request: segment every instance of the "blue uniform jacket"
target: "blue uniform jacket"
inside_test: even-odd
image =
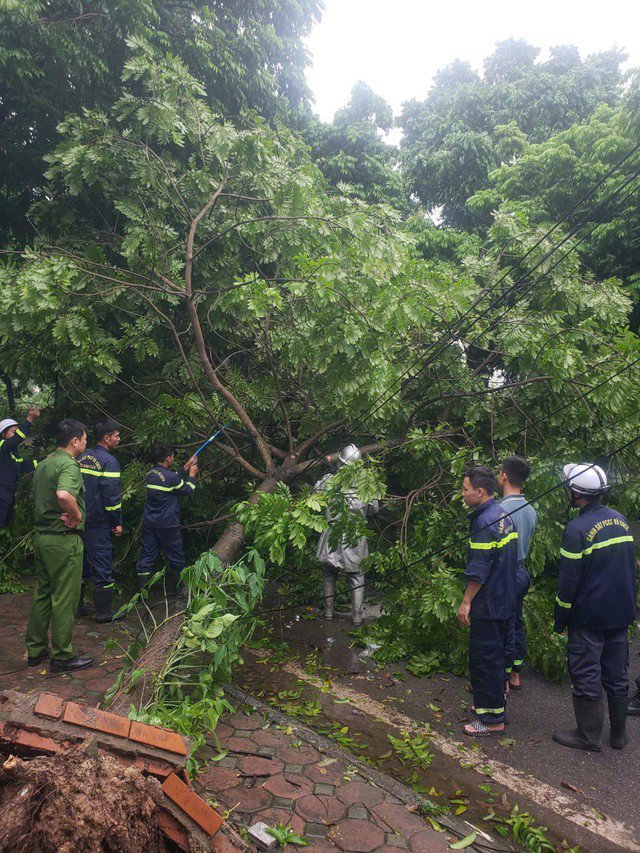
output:
[[[556,600],[554,630],[559,633],[569,626],[596,630],[619,629],[627,627],[634,621],[636,610],[636,575],[634,542],[628,522],[621,514],[595,500],[580,510],[579,517],[570,521],[566,526],[560,553],[558,594]]]
[[[13,504],[20,474],[33,472],[37,465],[37,461],[32,459],[26,460],[20,455],[19,446],[30,432],[32,425],[29,421],[25,421],[17,429],[12,438],[0,440],[0,501],[4,504]]]
[[[180,527],[180,512],[178,495],[190,494],[196,487],[193,478],[188,477],[183,469],[177,472],[156,464],[148,473],[146,479],[147,497],[143,515],[143,525],[149,528],[161,528]]]
[[[122,525],[122,499],[120,465],[114,456],[104,448],[99,446],[85,451],[78,459],[85,487],[86,515],[85,528],[110,528]]]
[[[513,615],[516,603],[517,532],[511,519],[497,501],[491,499],[475,509],[469,516],[470,524],[470,534],[467,552],[467,566],[464,573],[467,579],[482,585],[471,603],[470,619],[480,619],[507,620]]]

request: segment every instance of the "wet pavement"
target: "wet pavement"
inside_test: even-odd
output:
[[[361,648],[353,647],[349,637],[350,624],[346,618],[327,623],[311,611],[301,611],[273,624],[273,638],[290,642],[291,658],[278,666],[277,677],[280,691],[296,685],[304,684],[316,693],[303,693],[307,700],[313,695],[331,697],[328,713],[356,727],[353,712],[395,726],[428,722],[438,736],[432,769],[467,792],[477,791],[478,785],[492,782],[510,808],[516,801],[562,838],[578,842],[587,850],[640,849],[640,787],[637,783],[640,760],[640,718],[629,718],[630,744],[622,753],[610,749],[606,732],[602,754],[565,749],[550,740],[554,728],[573,727],[569,681],[557,686],[529,669],[523,675],[523,690],[511,694],[508,704],[509,725],[503,736],[472,741],[460,732],[471,700],[466,679],[448,675],[429,678],[415,678],[400,664],[382,665],[368,658]],[[269,679],[249,657],[240,677],[246,689],[270,697]],[[631,660],[632,675],[640,673],[636,641]],[[472,811],[480,802],[471,794],[467,803]],[[334,703],[349,700],[349,706]],[[359,729],[368,728],[360,719]]]

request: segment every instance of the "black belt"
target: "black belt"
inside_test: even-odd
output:
[[[40,530],[36,529],[36,533],[43,535],[56,535],[60,536],[71,535],[81,535],[81,531],[73,529],[66,530],[62,531],[56,531]]]

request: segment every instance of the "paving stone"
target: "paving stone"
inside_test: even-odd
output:
[[[239,738],[234,735],[226,740],[222,745],[224,749],[241,754],[245,754],[248,752],[257,752],[256,746],[253,741],[245,738]]]
[[[440,853],[440,851],[447,850],[449,845],[444,836],[434,830],[426,828],[410,837],[409,843],[410,849],[416,853]]]
[[[324,783],[336,786],[343,782],[343,778],[344,768],[341,769],[340,765],[336,762],[331,764],[326,767],[320,767],[316,764],[311,764],[305,765],[303,771],[305,776],[315,783]]]
[[[210,766],[198,774],[198,782],[209,791],[215,793],[223,791],[239,784],[241,781],[237,770],[232,768],[222,767],[219,764]]]
[[[291,742],[291,738],[281,732],[270,729],[253,730],[253,740],[258,744],[270,747],[286,746]]]
[[[274,756],[276,752],[275,748],[266,746],[259,746],[257,750],[261,755],[270,756]]]
[[[385,834],[382,829],[372,822],[350,819],[340,820],[337,825],[333,827],[328,837],[340,850],[349,851],[349,853],[369,853],[380,847],[385,842]]]
[[[283,797],[293,801],[312,793],[311,783],[304,777],[298,774],[288,773],[285,768],[285,772],[270,777],[262,786],[276,797]]]
[[[408,843],[406,839],[399,835],[388,833],[386,838],[386,842],[388,846],[395,849],[400,848],[405,849],[408,847]],[[414,838],[417,836],[413,836]]]
[[[372,808],[372,815],[378,824],[387,831],[394,832],[406,837],[410,837],[411,835],[424,829],[425,825],[419,816],[409,811],[404,805],[392,803],[384,802]]]
[[[296,812],[300,814],[307,822],[332,824],[344,817],[346,810],[343,804],[334,798],[328,796],[312,794],[304,797],[297,801],[296,806]]]
[[[347,816],[350,818],[361,820],[368,820],[370,817],[369,811],[366,807],[359,805],[353,805],[348,808]]]
[[[242,713],[236,713],[232,715],[224,718],[224,723],[234,729],[244,731],[261,729],[265,724],[265,720],[261,715],[257,714],[246,715]]]
[[[236,729],[234,735],[237,738],[251,738],[253,734],[251,730],[244,730]]]
[[[278,758],[270,758],[246,755],[240,758],[238,765],[240,772],[246,774],[255,774],[259,775],[264,774],[271,776],[282,772],[284,768],[284,762]]]
[[[239,758],[235,756],[231,756],[227,755],[222,759],[217,762],[218,766],[230,768],[236,768],[238,763]]]
[[[272,799],[272,795],[261,787],[256,787],[250,788],[242,786],[237,786],[221,793],[226,803],[232,803],[237,806],[235,811],[252,814],[265,809],[270,806]]]
[[[233,729],[229,726],[221,722],[216,725],[215,733],[219,741],[227,739],[233,735]]]
[[[323,824],[311,823],[307,823],[305,827],[305,836],[312,837],[326,838],[330,828]]]
[[[268,808],[252,816],[252,822],[263,821],[272,826],[281,823],[288,825],[294,832],[301,835],[304,833],[305,821],[297,814],[284,809]]]
[[[286,763],[284,768],[285,772],[296,773],[302,773],[304,769],[304,765],[288,763]]]
[[[278,750],[278,755],[284,761],[288,763],[295,763],[304,765],[317,762],[319,759],[319,755],[316,749],[309,745],[303,742],[298,748],[291,745]]]
[[[289,810],[293,809],[294,805],[294,800],[290,798],[278,797],[274,797],[272,804],[272,808],[281,808]]]
[[[344,783],[338,788],[337,793],[338,798],[348,806],[355,804],[362,804],[371,808],[381,803],[384,796],[384,792],[370,784],[358,781],[353,781]]]
[[[316,794],[322,794],[330,796],[333,796],[335,792],[335,789],[333,785],[322,782],[324,783],[319,783],[314,786],[313,791]]]

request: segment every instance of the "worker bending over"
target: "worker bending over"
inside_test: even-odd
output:
[[[327,507],[326,518],[329,526],[320,536],[316,554],[317,558],[323,565],[324,617],[329,620],[333,619],[337,580],[340,573],[344,573],[347,584],[351,592],[352,625],[359,626],[363,623],[365,577],[360,567],[362,562],[369,554],[367,538],[363,536],[354,547],[349,545],[342,539],[333,549],[329,541],[333,524],[337,519]],[[374,499],[366,503],[362,502],[353,489],[348,489],[343,493],[350,512],[361,514],[364,519],[378,513],[378,501]],[[346,465],[361,460],[361,451],[353,444],[349,444],[338,455],[339,465]],[[321,478],[314,486],[314,491],[324,491],[334,475],[330,473]]]
[[[15,420],[8,418],[0,421],[0,529],[8,527],[13,516],[15,497],[18,485],[18,477],[24,473],[32,473],[38,465],[37,461],[32,459],[25,460],[21,455],[19,449],[22,442],[27,438],[35,421],[40,415],[42,409],[38,406],[34,406],[29,409],[25,422],[20,425]]]
[[[146,500],[143,516],[143,533],[142,552],[136,569],[138,590],[142,589],[152,575],[157,558],[162,553],[168,564],[166,575],[166,592],[174,596],[178,591],[180,574],[185,565],[185,558],[180,526],[180,510],[178,496],[191,494],[195,489],[194,478],[198,471],[198,464],[193,456],[178,473],[171,469],[175,459],[175,448],[165,445],[159,445],[154,448],[154,456],[155,464],[146,476]]]
[[[604,721],[603,687],[607,695],[610,725],[610,744],[615,749],[622,749],[627,744],[626,721],[628,698],[628,629],[635,619],[636,598],[635,547],[628,522],[621,514],[603,505],[600,498],[609,491],[606,474],[599,466],[585,464],[567,464],[563,470],[562,481],[572,507],[579,508],[579,516],[566,524],[560,554],[558,594],[556,600],[554,630],[559,633],[567,629],[568,637],[567,651],[569,671],[573,689],[573,705],[577,726],[575,730],[554,732],[553,739],[564,746],[599,752]]]
[[[473,510],[469,515],[470,527],[465,574],[467,581],[466,591],[458,611],[458,619],[463,627],[470,627],[469,646],[469,671],[474,703],[472,710],[476,717],[462,729],[468,736],[487,736],[504,730],[506,703],[506,679],[507,659],[514,653],[509,643],[516,601],[517,532],[511,519],[494,497],[497,485],[493,471],[489,467],[477,466],[466,471],[463,478],[462,495],[464,503]]]
[[[112,451],[117,448],[120,441],[120,425],[111,419],[98,422],[94,428],[95,446],[85,451],[78,459],[85,486],[86,518],[83,535],[84,549],[83,584],[92,584],[97,623],[113,622],[112,601],[114,577],[112,536],[119,537],[122,533],[122,498],[120,466]],[[84,615],[84,588],[81,593],[79,615]]]

